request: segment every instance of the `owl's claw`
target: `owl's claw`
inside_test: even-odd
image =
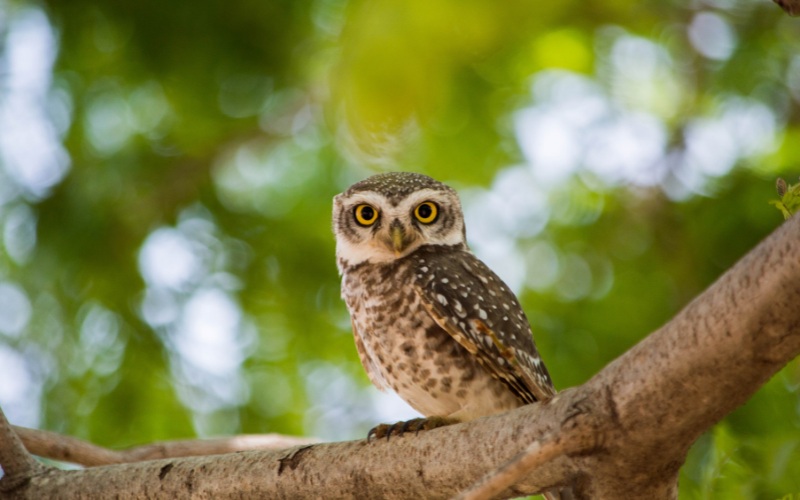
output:
[[[424,430],[429,430],[459,422],[453,418],[434,416],[435,417],[413,419],[406,421],[402,421],[391,424],[381,424],[373,428],[367,434],[367,443],[373,438],[379,439],[384,437],[388,440],[393,435],[397,437],[403,436],[407,432],[412,431],[416,434]]]
[[[374,436],[378,440],[379,438],[386,436],[388,440],[388,434],[387,429],[388,431],[389,425],[387,424],[380,424],[372,428],[368,433],[367,438],[366,438],[369,443]]]

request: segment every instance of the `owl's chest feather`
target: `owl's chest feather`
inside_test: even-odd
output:
[[[401,265],[389,266],[365,266],[343,276],[342,293],[350,311],[361,360],[374,383],[379,386],[390,387],[413,407],[425,415],[451,415],[471,406],[465,417],[479,416],[518,406],[518,402],[499,381],[493,379],[463,347],[435,322],[423,305],[412,284],[414,276],[410,269]]]
[[[390,269],[375,266],[365,268],[360,272],[345,274],[342,289],[355,329],[354,333],[362,343],[366,355],[379,367],[379,378],[398,392],[406,380],[405,374],[416,369],[423,362],[434,361],[433,353],[424,352],[430,336],[435,337],[435,323],[422,306],[418,297],[411,287],[409,274],[405,268],[396,266]],[[443,331],[439,341],[447,341]]]

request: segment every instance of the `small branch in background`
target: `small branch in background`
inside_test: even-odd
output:
[[[0,467],[2,467],[3,475],[0,479],[0,492],[12,490],[21,482],[25,481],[35,474],[44,470],[45,466],[38,462],[25,448],[19,437],[6,418],[0,407]]]
[[[791,16],[796,16],[800,15],[800,0],[774,0],[785,12]]]
[[[122,450],[113,450],[92,444],[76,438],[62,435],[53,432],[13,426],[29,453],[51,459],[83,465],[88,467],[104,465],[127,463],[166,458],[211,455],[251,450],[273,450],[289,448],[300,445],[315,443],[319,440],[274,434],[252,435],[243,435],[225,438],[171,441],[159,442]]]

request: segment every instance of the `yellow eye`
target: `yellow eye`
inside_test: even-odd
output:
[[[354,213],[357,223],[363,226],[369,226],[373,224],[377,221],[379,213],[378,210],[367,204],[362,204],[357,206],[356,207]]]
[[[431,202],[424,202],[418,205],[414,211],[414,214],[418,221],[424,224],[428,224],[432,223],[437,219],[438,215],[438,207],[435,203]]]

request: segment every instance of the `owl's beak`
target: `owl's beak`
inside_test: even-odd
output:
[[[392,239],[392,248],[395,254],[399,257],[408,246],[411,241],[407,238],[406,239],[405,231],[403,231],[403,226],[393,224],[389,229],[389,234]]]
[[[404,232],[401,226],[397,225],[393,225],[390,230],[390,233],[392,241],[392,245],[396,255],[399,256],[405,250],[408,245],[408,241],[404,238]]]

